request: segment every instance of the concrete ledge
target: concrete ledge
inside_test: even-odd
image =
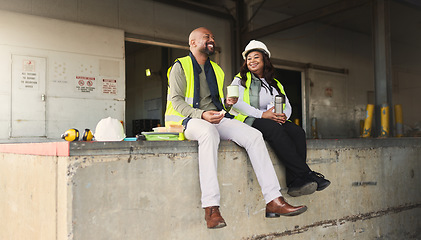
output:
[[[291,198],[286,193],[283,167],[270,152],[282,187],[282,192],[291,204],[306,204],[310,210],[300,216],[269,219],[264,218],[265,206],[260,189],[245,151],[231,142],[222,141],[219,154],[219,178],[221,190],[221,211],[228,224],[226,228],[215,230],[206,229],[203,211],[200,206],[200,191],[198,179],[197,142],[75,142],[69,143],[69,157],[28,155],[7,153],[0,153],[0,212],[7,221],[0,225],[0,239],[308,239],[421,239],[421,192],[418,187],[421,182],[421,138],[402,139],[308,140],[308,161],[311,168],[324,174],[333,184],[325,190],[306,197]]]
[[[143,153],[164,153],[197,152],[197,141],[163,141],[161,142],[147,141],[110,142],[86,142],[80,141],[78,142],[69,142],[70,154],[71,156],[82,155],[100,155],[105,153],[114,155],[134,153],[132,154]],[[421,145],[421,138],[381,138],[377,139],[369,138],[367,139],[311,139],[307,140],[307,146],[309,150],[324,149],[346,149],[350,148],[354,149],[361,148],[374,148],[397,147],[415,147]],[[237,146],[235,143],[229,141],[221,141],[220,146],[220,152]]]
[[[53,156],[69,156],[69,142],[47,142],[45,143],[26,143],[4,144],[0,144],[0,153],[10,153],[30,155]]]

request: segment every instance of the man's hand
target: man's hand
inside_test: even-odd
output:
[[[202,113],[202,119],[203,119],[209,122],[214,124],[218,124],[223,118],[225,113],[217,111],[210,110],[212,111],[206,111]]]
[[[262,118],[270,119],[278,123],[285,123],[286,119],[286,115],[283,113],[274,113],[273,111],[274,107],[271,107],[271,108],[264,112],[262,116]]]

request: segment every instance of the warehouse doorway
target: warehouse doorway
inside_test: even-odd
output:
[[[283,86],[286,94],[289,100],[292,107],[292,114],[290,120],[294,122],[299,126],[303,126],[303,107],[302,84],[302,72],[298,71],[276,68],[275,78],[279,80]]]
[[[166,47],[153,44],[148,44],[131,41],[125,41],[126,82],[126,96],[125,121],[126,135],[131,137],[135,136],[143,131],[152,131],[152,128],[158,126],[164,126],[164,115],[166,106],[167,84],[167,78],[166,74],[168,69],[174,58],[188,55],[188,50],[185,49]]]

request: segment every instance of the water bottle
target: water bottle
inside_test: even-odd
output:
[[[275,97],[275,113],[283,113],[283,105],[285,100],[283,96],[279,96],[279,95]]]

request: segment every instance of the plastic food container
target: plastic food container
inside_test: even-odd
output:
[[[179,133],[177,132],[143,132],[140,134],[144,135],[147,141],[178,141],[179,139]]]

